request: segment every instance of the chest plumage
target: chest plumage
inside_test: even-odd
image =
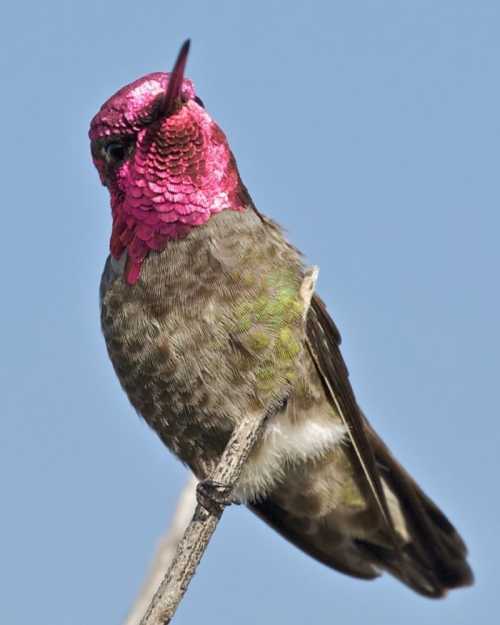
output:
[[[127,284],[120,272],[125,263],[108,260],[101,283],[102,326],[108,350],[119,379],[135,408],[159,434],[167,445],[199,474],[219,456],[235,423],[245,414],[260,410],[268,404],[281,401],[284,387],[304,386],[305,373],[303,359],[304,330],[303,307],[300,290],[304,272],[299,254],[285,242],[278,229],[266,223],[249,207],[244,213],[225,212],[214,216],[208,222],[181,240],[173,241],[160,253],[149,255],[144,263],[139,281],[133,285]]]

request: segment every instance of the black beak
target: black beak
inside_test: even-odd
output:
[[[172,71],[169,76],[168,84],[165,95],[164,101],[160,110],[160,117],[166,117],[172,114],[176,109],[177,104],[181,95],[182,86],[186,64],[190,46],[190,41],[188,38],[183,44],[180,50]]]

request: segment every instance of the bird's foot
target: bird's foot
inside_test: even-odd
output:
[[[227,506],[239,503],[231,498],[232,492],[232,487],[210,479],[206,479],[199,482],[196,489],[197,502],[210,513],[214,515],[219,516]]]

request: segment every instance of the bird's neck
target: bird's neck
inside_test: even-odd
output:
[[[144,259],[152,251],[163,251],[170,241],[181,239],[193,230],[207,223],[211,216],[227,210],[241,212],[249,203],[248,193],[241,180],[235,160],[228,145],[225,135],[207,115],[193,119],[194,113],[187,105],[177,114],[156,125],[139,131],[133,157],[121,167],[117,175],[112,195],[113,228],[110,245],[112,255],[118,260],[126,250],[129,259],[127,270],[127,280],[131,284],[138,280]]]

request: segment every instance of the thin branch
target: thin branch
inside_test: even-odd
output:
[[[193,515],[196,504],[196,487],[198,480],[191,474],[179,497],[175,511],[169,526],[160,540],[158,547],[151,564],[149,573],[141,588],[139,593],[126,618],[123,625],[139,625],[140,621],[162,580],[175,555],[177,547]]]
[[[198,504],[191,522],[179,544],[176,555],[165,577],[161,583],[139,625],[167,625],[171,620],[184,594],[222,514],[223,507],[211,506],[210,511]],[[211,478],[213,483],[223,485],[228,493],[233,490],[248,456],[261,435],[265,420],[274,411],[274,407],[261,415],[249,415],[235,428]]]

